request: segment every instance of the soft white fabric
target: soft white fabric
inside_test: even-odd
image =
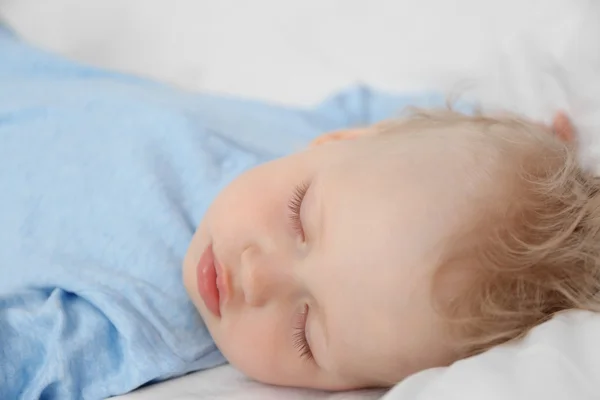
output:
[[[42,45],[100,65],[122,69],[171,81],[188,88],[224,92],[296,104],[314,103],[330,93],[355,82],[363,82],[389,90],[453,87],[459,82],[472,83],[473,79],[489,73],[490,62],[502,61],[497,56],[526,39],[543,53],[563,56],[566,45],[573,45],[590,0],[453,0],[307,0],[301,1],[255,0],[251,2],[236,0],[90,0],[3,0],[1,13],[27,37]]]
[[[600,316],[586,312],[570,312],[559,316],[547,323],[536,328],[522,342],[496,348],[476,357],[458,362],[448,368],[435,369],[416,374],[397,386],[384,397],[385,400],[472,400],[482,399],[489,400],[529,400],[533,399],[556,400],[568,399],[591,400],[600,398],[600,346],[598,340],[600,333]]]
[[[595,133],[600,125],[600,2],[593,0],[287,0],[85,0],[0,0],[0,15],[31,40],[46,47],[92,63],[162,79],[190,89],[221,92],[293,104],[313,104],[334,91],[357,81],[394,91],[436,88],[465,92],[488,104],[506,107],[546,121],[558,107],[571,113],[580,132],[585,163],[599,171],[600,139]],[[384,397],[388,400],[458,399],[462,400],[600,398],[599,317],[588,313],[569,313],[537,328],[523,343],[502,347],[444,369],[426,371],[405,380]],[[123,400],[179,399],[362,399],[377,398],[382,392],[332,394],[269,387],[249,381],[229,366],[181,378],[122,397]]]

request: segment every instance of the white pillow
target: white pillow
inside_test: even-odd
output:
[[[466,82],[489,74],[491,68],[525,38],[543,54],[564,57],[567,42],[572,45],[591,0],[379,0],[255,0],[250,2],[235,0],[43,0],[5,0],[0,6],[0,15],[31,40],[46,47],[92,63],[146,75],[176,83],[188,88],[228,93],[296,104],[310,104],[351,83],[362,82],[384,89],[399,91],[455,87],[456,82]],[[588,38],[589,43],[598,44],[598,38]]]
[[[534,329],[522,342],[498,347],[478,356],[458,362],[448,368],[433,369],[414,375],[392,389],[383,399],[388,400],[507,400],[563,400],[567,399],[590,400],[600,398],[598,383],[600,379],[600,315],[581,311],[565,313]]]

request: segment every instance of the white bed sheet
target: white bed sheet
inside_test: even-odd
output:
[[[204,399],[225,400],[298,400],[308,399],[323,400],[372,400],[379,399],[385,392],[381,390],[366,390],[334,393],[312,390],[269,386],[250,380],[229,365],[225,365],[214,369],[193,374],[139,390],[128,395],[115,397],[115,400],[192,400]]]
[[[592,133],[600,124],[594,110],[600,109],[600,3],[590,0],[309,0],[298,1],[264,0],[99,0],[0,0],[0,15],[32,42],[87,62],[164,80],[189,89],[226,93],[298,105],[311,105],[337,90],[358,82],[389,90],[454,89],[476,88],[472,93],[485,104],[491,102],[546,120],[557,107],[570,111],[584,135],[582,143],[590,160],[600,160],[600,140]],[[600,399],[600,351],[595,342],[600,335],[600,317],[586,313],[568,313],[536,329],[523,343],[502,347],[444,369],[425,371],[404,381],[385,396],[386,400],[461,399]],[[375,399],[384,392],[329,393],[270,387],[250,381],[228,365],[145,388],[118,399],[125,400],[184,399]],[[553,74],[540,74],[540,65]]]

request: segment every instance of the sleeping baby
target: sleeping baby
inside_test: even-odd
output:
[[[594,309],[598,280],[597,184],[577,166],[572,148],[544,128],[518,117],[469,116],[450,111],[422,111],[405,119],[324,135],[310,149],[257,166],[238,177],[217,196],[198,227],[184,261],[184,284],[220,350],[233,365],[260,381],[281,385],[314,387],[333,390],[392,385],[408,375],[427,368],[445,365],[518,337],[557,312],[568,308]],[[565,116],[557,115],[555,129],[562,137],[571,134]]]
[[[2,192],[0,212],[0,399],[98,399],[131,391],[137,387],[229,362],[255,380],[273,384],[338,390],[393,385],[409,375],[431,367],[443,366],[517,338],[564,309],[598,310],[600,236],[598,182],[578,166],[569,121],[560,114],[549,128],[513,115],[481,115],[459,105],[456,111],[440,108],[441,99],[433,95],[395,96],[354,87],[309,110],[184,92],[144,80],[79,65],[28,47],[3,30],[0,34],[0,174]],[[417,108],[412,113],[395,119],[398,111],[411,105]]]

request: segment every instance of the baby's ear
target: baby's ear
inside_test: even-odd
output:
[[[362,136],[366,136],[372,134],[372,129],[368,128],[351,128],[353,129],[340,130],[327,133],[320,136],[315,139],[311,142],[311,146],[315,146],[320,145],[331,142],[345,140],[351,140]]]
[[[562,112],[558,112],[555,116],[552,123],[552,130],[554,134],[562,140],[566,142],[571,142],[575,140],[575,130],[569,118],[566,114]]]

